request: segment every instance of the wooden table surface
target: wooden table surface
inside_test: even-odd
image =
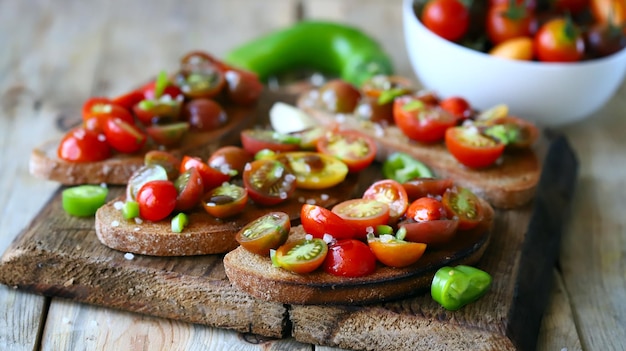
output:
[[[301,17],[338,20],[358,26],[379,40],[391,54],[398,73],[414,78],[403,43],[400,0],[264,0],[194,1],[172,0],[115,2],[111,1],[49,0],[0,0],[0,224],[0,252],[4,252],[10,243],[42,207],[56,188],[58,184],[33,178],[28,172],[28,157],[31,149],[44,140],[61,137],[63,125],[78,120],[81,104],[89,96],[118,94],[162,70],[172,70],[182,54],[193,49],[203,49],[220,56],[236,45],[265,32],[288,25]],[[626,339],[626,217],[623,210],[626,203],[626,144],[622,138],[626,129],[626,83],[603,109],[585,121],[559,128],[568,138],[580,160],[580,174],[571,216],[562,240],[560,259],[554,270],[555,284],[538,340],[538,350],[623,350]],[[233,332],[76,303],[68,300],[38,296],[0,285],[0,350],[7,350],[288,350],[338,350],[332,348],[307,345],[291,340],[269,340]]]

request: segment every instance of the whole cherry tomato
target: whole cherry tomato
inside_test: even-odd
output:
[[[469,9],[460,0],[429,0],[423,8],[421,19],[426,27],[436,34],[450,41],[456,41],[462,38],[468,31],[470,18],[469,13]]]
[[[342,161],[348,166],[349,172],[358,172],[368,167],[374,161],[377,151],[376,144],[372,138],[359,132],[350,130],[337,130],[339,131],[328,132],[321,138],[317,141],[317,150],[323,154],[335,157]]]
[[[305,232],[316,238],[323,238],[325,234],[329,234],[336,239],[351,239],[356,236],[356,232],[354,228],[339,216],[326,208],[316,205],[308,204],[304,204],[301,209],[300,220]]]
[[[617,27],[623,26],[626,22],[626,2],[622,0],[590,0],[591,12],[597,23],[611,24]]]
[[[585,51],[584,37],[576,25],[569,18],[556,18],[547,22],[541,26],[534,38],[534,45],[536,56],[540,61],[549,62],[575,62],[581,60]]]
[[[172,182],[167,180],[154,180],[146,183],[140,188],[137,194],[137,200],[139,207],[140,217],[143,219],[155,222],[164,219],[172,213],[176,205],[177,192],[176,188]]]
[[[426,143],[433,143],[443,140],[446,130],[451,127],[456,125],[457,121],[456,117],[438,106],[435,106],[425,103],[417,97],[407,95],[395,98],[393,109],[394,120],[396,124],[406,136],[415,141]]]
[[[358,277],[368,275],[374,272],[376,267],[376,257],[372,252],[368,245],[359,240],[351,239],[346,239],[338,241],[328,248],[328,253],[322,266],[325,272],[333,275],[347,277]]]
[[[533,45],[534,45],[533,39],[530,37],[516,37],[504,41],[493,47],[489,52],[490,55],[509,59],[524,60],[528,61],[533,59],[534,53]]]
[[[431,197],[423,197],[415,200],[409,205],[406,211],[406,218],[419,222],[438,220],[447,218],[448,214],[444,206],[441,201]]]
[[[506,3],[490,7],[487,15],[486,24],[487,34],[492,44],[496,45],[513,38],[520,37],[529,37],[533,35],[537,29],[537,21],[532,11],[528,9],[525,5],[520,5],[513,3]]]
[[[65,134],[58,147],[57,152],[58,157],[63,160],[73,162],[94,162],[104,160],[111,156],[111,149],[104,134],[81,127],[77,127]]]
[[[123,153],[133,153],[139,151],[144,145],[148,137],[136,126],[118,118],[112,118],[107,120],[104,131],[107,140],[113,149]]]
[[[475,126],[466,127],[462,126],[447,129],[445,136],[445,143],[448,150],[458,161],[466,166],[474,168],[480,168],[487,167],[493,164],[504,153],[505,144],[495,139],[482,135]]]

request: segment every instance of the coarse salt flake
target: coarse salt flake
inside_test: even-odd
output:
[[[121,210],[123,209],[124,203],[121,201],[115,201],[113,205],[116,210]]]
[[[136,224],[142,224],[143,222],[143,220],[141,218],[137,217],[135,217],[134,220]]]
[[[125,253],[124,256],[125,259],[128,260],[133,260],[134,258],[134,254],[130,253]]]
[[[120,224],[120,222],[116,220],[115,220],[111,222],[111,226],[114,227],[118,227]]]

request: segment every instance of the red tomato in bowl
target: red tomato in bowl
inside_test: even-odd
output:
[[[335,131],[326,133],[323,137],[318,140],[317,145],[318,152],[335,157],[344,162],[348,167],[349,172],[358,172],[368,167],[374,161],[377,151],[376,144],[372,138],[356,131],[347,130]]]
[[[534,45],[536,56],[540,61],[547,62],[575,62],[579,61],[583,58],[585,51],[585,45],[584,38],[581,31],[572,21],[565,18],[555,18],[542,25],[534,37]]]
[[[368,245],[359,240],[351,239],[345,239],[338,241],[328,248],[328,252],[322,266],[325,272],[333,275],[347,277],[359,277],[371,274],[376,270],[376,257],[372,252]]]
[[[394,99],[393,112],[395,124],[399,127],[404,134],[413,140],[424,143],[432,143],[442,141],[447,129],[457,124],[457,118],[453,115],[439,107],[425,103],[420,99],[414,96],[407,95]]]
[[[512,4],[508,2],[489,7],[487,15],[486,29],[488,37],[493,45],[499,44],[507,40],[519,37],[531,37],[537,29],[537,21],[532,10],[528,8],[525,4]]]
[[[465,35],[468,30],[470,17],[469,10],[463,2],[458,0],[429,0],[424,7],[422,11],[421,19],[424,25],[431,31],[447,40],[454,41],[461,39]]]

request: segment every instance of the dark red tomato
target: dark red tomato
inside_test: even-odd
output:
[[[450,41],[456,41],[462,38],[468,31],[470,18],[469,14],[469,10],[463,2],[458,0],[429,0],[423,8],[421,19],[426,27],[436,34]]]
[[[327,257],[328,247],[326,243],[321,239],[317,238],[310,239],[312,240],[305,239],[289,242],[281,246],[277,249],[273,260],[280,267],[298,274],[304,274],[312,272],[322,265]]]
[[[189,122],[174,122],[176,123],[158,124],[154,124],[146,127],[145,130],[147,135],[158,145],[166,147],[172,147],[180,144],[190,128]]]
[[[353,227],[336,214],[325,208],[317,205],[308,204],[304,204],[301,209],[300,217],[301,223],[306,233],[311,234],[313,237],[322,239],[325,234],[329,234],[336,239],[351,239],[355,237],[356,233]]]
[[[251,105],[257,101],[264,87],[262,83],[254,73],[240,70],[229,70],[225,72],[226,88],[227,97],[236,104],[243,105]]]
[[[170,152],[159,150],[150,150],[145,154],[144,159],[144,165],[158,165],[164,168],[167,174],[168,180],[174,180],[179,176],[179,172],[181,160]]]
[[[270,212],[250,222],[246,225],[236,234],[235,238],[238,243],[247,250],[253,253],[265,256],[269,254],[271,249],[276,249],[283,245],[287,239],[291,228],[290,218],[286,213],[280,212]]]
[[[219,60],[214,56],[204,51],[198,50],[194,50],[188,52],[181,58],[180,63],[182,69],[187,71],[191,71],[195,70],[200,69],[205,65],[214,65],[222,71],[226,71],[227,66]]]
[[[256,203],[263,205],[274,205],[287,200],[296,188],[296,176],[282,163],[276,160],[264,159],[260,159],[247,164],[243,173],[243,182],[250,198]]]
[[[247,190],[241,186],[225,183],[209,191],[204,198],[202,203],[206,212],[215,217],[220,218],[226,218],[234,216],[240,213],[245,209],[248,199]]]
[[[176,200],[176,204],[175,209],[179,211],[185,211],[193,208],[200,203],[200,201],[204,193],[204,189],[203,180],[199,170],[196,167],[188,169],[184,172],[180,174],[174,182],[178,194]]]
[[[299,149],[300,138],[296,137],[275,132],[275,131],[255,129],[242,130],[240,137],[243,148],[249,153],[253,155],[262,150],[267,149],[276,152],[280,152],[295,151]]]
[[[324,271],[333,275],[345,277],[359,277],[371,274],[376,270],[376,257],[372,252],[368,245],[359,240],[351,239],[345,239],[338,241],[328,248],[328,253],[324,261],[323,266]]]
[[[182,70],[177,73],[175,79],[178,86],[185,96],[190,99],[201,98],[214,98],[222,92],[226,84],[225,75],[217,66],[207,63],[200,67],[196,67],[193,71]]]
[[[562,13],[568,12],[573,15],[579,14],[589,8],[590,4],[590,0],[555,0],[553,4],[556,9]]]
[[[191,168],[197,168],[201,175],[204,188],[205,193],[206,192],[230,180],[230,175],[222,172],[209,166],[199,158],[185,155],[181,161],[180,170],[180,174]]]
[[[423,197],[417,199],[410,204],[407,209],[406,214],[406,218],[418,222],[430,221],[444,219],[448,218],[448,214],[442,202],[434,198],[430,197]]]
[[[95,100],[88,101],[83,108],[84,113],[83,118],[84,126],[88,129],[99,131],[104,131],[107,120],[113,118],[118,118],[130,124],[134,124],[134,119],[131,113],[126,109],[111,102],[98,102],[100,98],[96,98]]]
[[[406,231],[405,234],[404,240],[412,242],[424,243],[430,246],[437,247],[445,244],[451,241],[454,237],[458,228],[459,220],[455,218],[451,219],[444,219],[420,222],[416,222],[411,220],[407,220],[403,221],[398,224],[399,230]]]
[[[494,164],[504,151],[505,145],[501,142],[489,137],[483,135],[478,131],[476,127],[466,127],[460,126],[446,130],[445,143],[448,150],[459,162],[468,167],[475,168],[483,168]]]
[[[456,96],[452,96],[441,100],[439,104],[441,108],[455,116],[460,121],[468,119],[472,117],[473,113],[471,106],[467,100],[461,97]]]
[[[217,102],[213,100],[204,98],[196,98],[183,105],[183,109],[182,113],[184,118],[189,122],[192,130],[205,131],[209,131],[214,130],[224,125],[228,121],[228,117],[221,105]]]
[[[430,105],[415,97],[411,96],[402,96],[394,100],[393,113],[395,123],[407,137],[413,140],[424,143],[433,143],[443,140],[446,130],[451,127],[456,125],[457,121],[456,117],[439,107]]]
[[[359,102],[361,95],[360,91],[353,85],[345,81],[338,79],[334,79],[327,82],[320,87],[319,92],[318,102],[321,106],[329,111],[337,113],[352,113]]]
[[[521,5],[526,7],[530,10],[535,10],[537,6],[537,1],[535,0],[514,0],[517,5]],[[489,5],[490,7],[503,4],[507,4],[511,2],[511,0],[489,0]]]
[[[107,119],[104,131],[107,140],[111,147],[119,152],[126,153],[133,153],[139,151],[144,145],[147,139],[147,137],[139,128],[132,124],[130,124],[118,118]]]
[[[145,125],[170,123],[173,122],[178,121],[181,114],[182,105],[182,101],[178,100],[159,100],[161,99],[148,100],[144,99],[133,107],[133,111],[138,120]]]
[[[218,169],[223,173],[231,174],[233,176],[242,174],[246,164],[253,161],[253,156],[241,147],[229,145],[230,146],[225,146],[218,149],[212,153],[207,162],[208,165],[213,168]]]
[[[366,199],[372,199],[388,204],[390,211],[390,221],[395,222],[402,216],[403,216],[408,206],[408,196],[404,187],[397,181],[390,179],[384,179],[376,182],[369,186],[364,193],[362,197]]]
[[[136,197],[139,207],[140,217],[143,219],[155,222],[162,220],[169,216],[175,208],[176,204],[177,192],[176,188],[172,182],[167,180],[154,180],[144,184],[139,190]]]
[[[155,93],[157,80],[155,80],[150,82],[145,85],[139,90],[143,92],[144,100],[153,100],[157,99],[161,96],[168,95],[175,101],[182,93],[181,89],[177,86],[168,82],[160,96],[159,96],[155,96]]]
[[[326,133],[323,137],[318,140],[317,147],[318,152],[331,156],[336,157],[347,165],[349,172],[358,172],[368,167],[374,161],[377,151],[376,144],[373,139],[359,132],[350,130],[339,130]]]
[[[379,225],[385,225],[389,223],[390,213],[389,205],[385,203],[372,199],[365,199],[362,198],[343,201],[333,207],[331,210],[355,229],[357,239],[365,239],[368,232],[372,232]]]
[[[419,198],[429,196],[439,196],[443,195],[445,191],[453,186],[453,181],[449,179],[421,178],[415,178],[417,179],[410,180],[402,184],[407,194],[409,201],[414,201]]]
[[[60,159],[71,162],[94,162],[104,160],[111,156],[111,150],[104,134],[81,127],[76,127],[65,134],[60,143],[57,150],[57,154]]]
[[[458,218],[459,222],[459,229],[466,230],[474,228],[483,220],[484,212],[479,198],[472,192],[466,188],[458,187],[453,187],[445,192],[442,199],[442,203],[446,209],[454,218]]]
[[[487,16],[486,29],[488,37],[493,45],[499,44],[509,39],[520,37],[532,37],[537,29],[537,21],[532,10],[525,6],[509,2],[490,7]]]
[[[604,23],[597,23],[588,27],[585,33],[586,44],[586,48],[591,57],[605,57],[626,48],[626,29],[622,30],[617,26],[611,25]]]
[[[129,111],[131,111],[134,106],[145,98],[144,94],[141,90],[137,89],[115,97],[111,99],[111,102],[115,104],[123,107]]]
[[[560,18],[556,18],[547,22],[541,26],[534,38],[534,47],[536,56],[540,61],[547,62],[573,62],[580,61],[583,57],[585,50],[585,45],[584,38],[577,26],[570,19]]]

